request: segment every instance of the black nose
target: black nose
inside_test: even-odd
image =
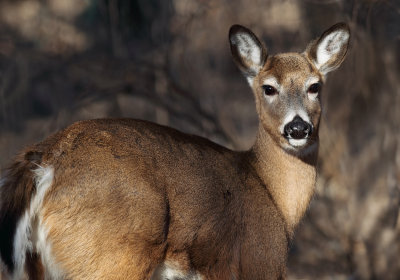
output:
[[[309,123],[304,121],[301,117],[297,116],[292,120],[292,121],[285,125],[284,130],[285,136],[290,138],[297,139],[302,139],[306,138],[312,134],[312,127]]]

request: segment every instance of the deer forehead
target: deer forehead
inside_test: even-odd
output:
[[[303,55],[295,53],[288,53],[286,54],[280,54],[269,58],[263,70],[260,74],[260,83],[265,85],[266,84],[287,88],[300,87],[302,88],[309,84],[317,82],[323,78],[318,71]]]

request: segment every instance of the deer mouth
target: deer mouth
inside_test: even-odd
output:
[[[308,141],[308,139],[307,138],[303,139],[296,139],[290,138],[288,139],[287,139],[290,145],[294,147],[302,147],[306,145]]]

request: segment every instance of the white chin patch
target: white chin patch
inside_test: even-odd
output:
[[[307,139],[295,139],[291,138],[289,139],[288,140],[290,145],[294,147],[300,147],[304,146],[307,142]]]

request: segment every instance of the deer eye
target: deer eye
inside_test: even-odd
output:
[[[319,92],[321,88],[321,84],[319,83],[315,83],[311,85],[310,86],[308,89],[308,93],[310,93],[314,94]]]
[[[274,96],[272,95],[278,94],[278,92],[276,88],[272,86],[268,85],[263,85],[262,87],[265,95],[270,96]]]

